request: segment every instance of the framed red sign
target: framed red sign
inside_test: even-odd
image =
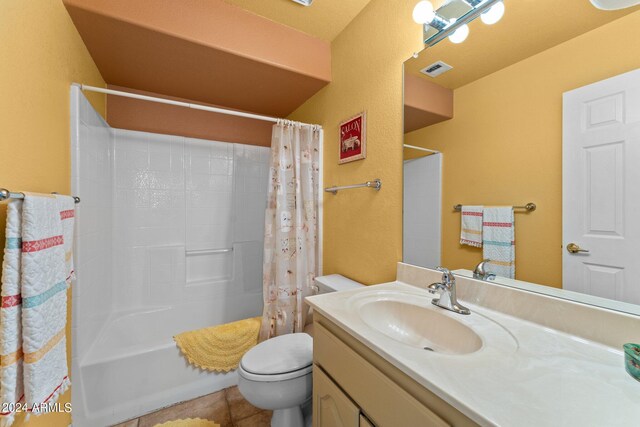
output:
[[[366,158],[366,112],[363,112],[342,122],[339,127],[339,164],[345,163]]]

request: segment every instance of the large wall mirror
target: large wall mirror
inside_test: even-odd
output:
[[[446,39],[416,54],[404,64],[405,94],[403,258],[406,263],[428,267],[443,265],[464,275],[476,275],[485,279],[640,315],[640,6],[614,11],[597,10],[588,0],[544,0],[530,1],[504,0],[505,14],[497,24],[487,26],[479,18],[469,23],[469,34],[464,42],[456,44]],[[462,0],[450,0],[443,5],[447,6]],[[485,258],[491,261],[475,269]]]

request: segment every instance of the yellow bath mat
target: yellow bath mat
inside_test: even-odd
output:
[[[220,425],[213,422],[205,419],[196,418],[192,419],[191,418],[187,419],[181,419],[169,421],[161,424],[157,424],[153,427],[220,427]]]
[[[174,336],[175,342],[190,363],[202,369],[213,371],[220,371],[227,372],[237,368],[242,356],[250,349],[257,344],[259,331],[261,324],[261,317],[256,317],[225,324],[182,333]]]

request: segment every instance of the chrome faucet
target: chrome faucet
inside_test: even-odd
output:
[[[485,259],[476,266],[473,272],[473,278],[475,279],[486,280],[491,280],[495,279],[496,275],[492,273],[489,273],[486,269],[486,264],[490,262],[490,260],[489,259]]]
[[[447,268],[441,267],[436,267],[437,270],[443,273],[441,282],[437,282],[432,284],[427,287],[428,291],[433,294],[440,292],[439,297],[432,300],[432,303],[437,306],[460,314],[468,315],[470,314],[470,310],[458,303],[456,294],[455,277]]]

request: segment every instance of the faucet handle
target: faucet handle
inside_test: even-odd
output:
[[[450,286],[450,285],[455,283],[455,278],[453,274],[448,268],[440,266],[436,267],[436,270],[442,272],[443,274],[442,279],[445,285]]]
[[[446,289],[443,283],[437,282],[435,283],[433,283],[426,288],[429,293],[432,294],[436,294],[441,291],[443,291]]]

